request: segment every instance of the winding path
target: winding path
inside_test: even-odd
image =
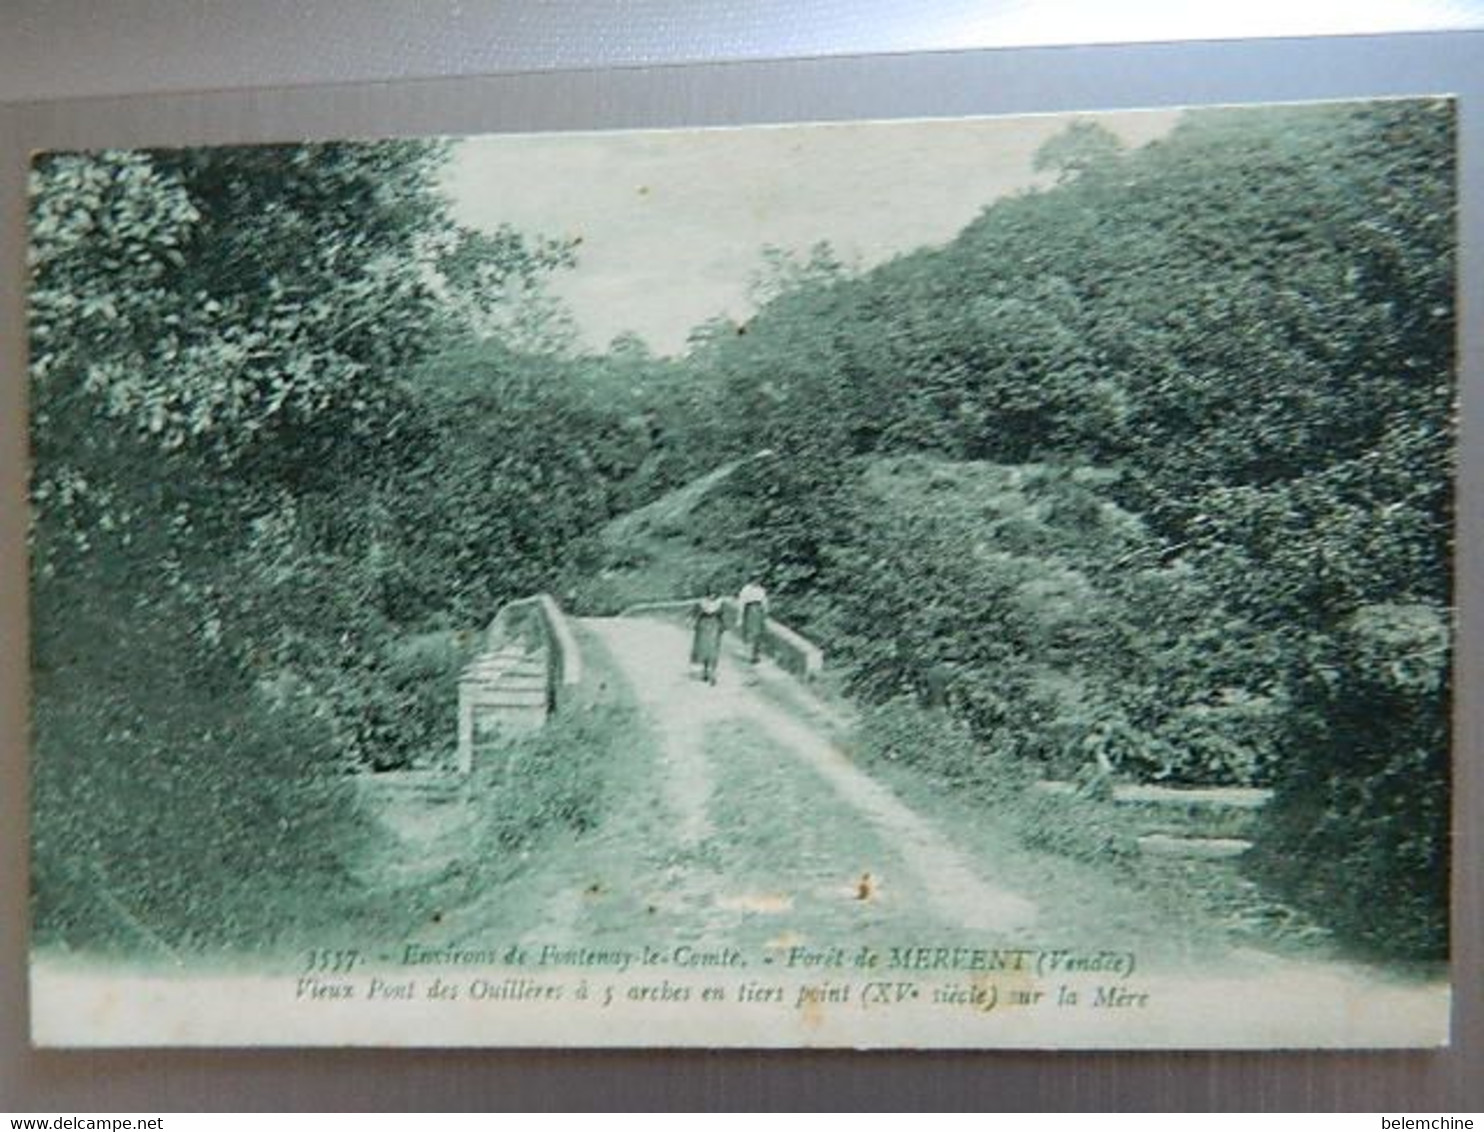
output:
[[[744,736],[749,732],[765,734],[798,763],[816,790],[831,791],[846,805],[846,826],[853,820],[870,827],[884,845],[891,847],[902,875],[897,881],[941,921],[977,932],[1005,933],[1027,928],[1036,918],[1032,902],[989,882],[944,834],[852,763],[843,752],[815,730],[770,702],[761,692],[764,682],[783,679],[766,661],[756,671],[729,657],[715,687],[693,679],[683,663],[688,647],[687,635],[677,626],[652,619],[603,619],[587,621],[622,667],[649,722],[662,741],[665,763],[662,778],[681,842],[696,844],[715,834],[714,811],[727,803],[716,795],[717,772],[705,739],[711,729],[731,727]],[[838,842],[841,860],[819,864],[845,876],[860,854],[851,852],[858,838],[847,828]],[[856,878],[858,898],[866,899],[890,878],[865,871]],[[777,846],[786,856],[790,846]]]

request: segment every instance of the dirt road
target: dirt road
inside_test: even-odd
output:
[[[765,661],[754,669],[734,656],[724,663],[715,687],[695,679],[683,663],[689,643],[681,628],[655,619],[613,619],[588,622],[621,666],[662,747],[661,783],[675,847],[693,854],[731,854],[758,865],[774,864],[783,883],[760,893],[735,890],[727,868],[714,874],[718,907],[769,911],[783,922],[817,930],[837,920],[839,928],[856,927],[861,917],[899,917],[918,925],[929,921],[995,935],[1026,929],[1036,919],[1032,902],[989,881],[941,832],[854,765],[821,734],[763,697],[765,683],[789,679]]]

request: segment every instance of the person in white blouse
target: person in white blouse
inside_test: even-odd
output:
[[[750,651],[750,661],[756,664],[760,658],[762,643],[768,612],[768,599],[765,589],[755,581],[749,581],[739,592],[737,599],[742,639]]]

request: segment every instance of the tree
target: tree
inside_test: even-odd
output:
[[[765,245],[761,253],[761,263],[754,273],[748,289],[748,298],[756,306],[762,306],[790,292],[826,285],[848,277],[852,273],[828,241],[821,240],[813,244],[803,253],[774,245]]]
[[[564,261],[557,246],[512,235],[466,242],[453,227],[434,177],[445,152],[441,143],[387,142],[41,155],[31,178],[33,558],[38,933],[95,942],[130,922],[107,909],[122,906],[167,943],[271,932],[310,905],[333,909],[348,885],[325,848],[353,841],[355,823],[323,775],[422,742],[420,713],[393,709],[410,698],[389,646],[387,550],[399,479],[415,468],[423,425],[409,370],[461,329],[458,313],[495,300],[460,301],[463,288],[534,278]],[[72,862],[104,859],[125,881],[76,880]],[[120,818],[168,811],[188,816],[186,828]],[[447,252],[463,248],[449,279],[438,272]],[[295,872],[281,865],[295,858],[325,863]],[[102,883],[113,899],[78,900]],[[264,862],[275,869],[272,897],[264,892]]]
[[[1117,136],[1097,122],[1079,120],[1070,124],[1061,132],[1043,144],[1033,157],[1033,169],[1037,172],[1050,172],[1056,175],[1058,183],[1065,184],[1090,174],[1100,175],[1110,168],[1123,154],[1125,148]]]
[[[546,289],[545,280],[551,272],[575,266],[578,239],[527,238],[507,224],[491,232],[466,230],[450,233],[440,242],[435,262],[458,320],[469,327],[477,338],[496,339],[511,349],[540,354],[570,353],[577,341],[577,328],[568,310]]]

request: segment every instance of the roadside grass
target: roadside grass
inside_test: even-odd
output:
[[[31,893],[33,950],[53,956],[109,958],[151,967],[227,965],[333,934],[361,908],[365,897],[350,863],[375,841],[376,831],[360,812],[346,776],[332,772],[331,743],[322,722],[300,711],[264,712],[252,696],[228,685],[200,687],[203,675],[181,673],[178,688],[169,673],[155,667],[152,678],[120,682],[91,671],[72,671],[76,682],[39,688],[35,709]]]
[[[585,679],[563,711],[536,730],[493,737],[476,745],[474,767],[455,815],[450,817],[448,835],[457,842],[432,854],[436,868],[398,884],[394,894],[416,903],[416,913],[407,923],[403,935],[424,940],[460,937],[496,924],[502,930],[513,930],[533,914],[552,864],[570,858],[576,867],[592,867],[587,846],[612,816],[615,798],[646,745],[653,742],[631,703],[615,688],[616,668],[594,635],[577,629]]]
[[[1005,870],[998,879],[1040,899],[1045,914],[1039,931],[1067,932],[1086,946],[1123,946],[1165,959],[1197,962],[1234,947],[1258,947],[1271,951],[1314,957],[1330,953],[1328,935],[1307,918],[1268,896],[1231,861],[1150,857],[1140,852],[1137,838],[1161,828],[1179,830],[1181,819],[1153,817],[1141,808],[1115,803],[1092,788],[1070,795],[1050,795],[1031,789],[1033,775],[1024,768],[984,752],[944,713],[900,701],[863,711],[849,747],[852,753],[910,803],[942,816],[954,834]]]
[[[805,690],[785,681],[764,681],[758,689],[774,702],[805,715],[912,808],[935,817],[952,839],[994,867],[993,880],[1037,901],[1042,913],[1035,931],[1045,941],[1068,940],[1085,947],[1125,947],[1171,963],[1197,963],[1242,946],[1303,957],[1327,957],[1332,951],[1327,933],[1307,917],[1272,898],[1230,861],[1198,861],[1144,856],[1136,839],[1154,831],[1180,832],[1186,820],[1112,802],[1093,789],[1073,796],[1047,795],[1030,788],[1036,775],[1021,763],[986,752],[948,713],[901,699],[875,707],[858,707],[824,682]],[[1219,834],[1238,832],[1230,823]]]

